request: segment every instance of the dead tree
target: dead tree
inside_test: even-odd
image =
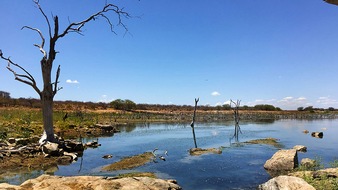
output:
[[[233,137],[237,138],[236,139],[236,141],[238,141],[238,137],[239,133],[242,133],[239,125],[240,118],[239,113],[240,100],[238,100],[235,102],[232,100],[230,100],[230,107],[232,103],[233,105],[234,103],[234,107],[232,107],[234,113],[235,127],[235,132]]]
[[[197,104],[199,100],[199,98],[196,99],[195,97],[195,104],[193,116],[191,124],[193,136],[195,147],[196,148],[197,148],[197,144],[196,139],[194,127],[195,123],[196,112],[197,108]]]
[[[38,94],[41,100],[44,131],[46,134],[46,141],[55,141],[54,137],[53,120],[53,101],[55,94],[62,88],[58,87],[60,72],[60,64],[57,69],[55,80],[52,81],[51,74],[53,63],[58,53],[55,48],[58,41],[60,39],[71,33],[82,34],[82,30],[85,25],[86,24],[99,18],[105,19],[109,25],[111,31],[115,33],[113,29],[114,25],[111,21],[108,14],[111,12],[117,15],[117,21],[115,25],[122,26],[128,32],[126,25],[122,21],[123,18],[129,18],[130,15],[114,4],[106,4],[103,9],[83,20],[78,22],[72,22],[62,30],[60,29],[58,16],[54,16],[52,21],[50,20],[42,9],[38,0],[33,1],[44,18],[48,28],[48,33],[49,47],[45,47],[45,37],[39,29],[28,26],[23,26],[22,29],[28,29],[34,31],[41,37],[41,44],[34,44],[43,55],[40,62],[43,82],[43,87],[41,91],[37,86],[36,81],[32,75],[28,71],[18,64],[16,63],[9,57],[4,56],[3,52],[0,49],[0,57],[8,62],[7,69],[14,74],[15,79],[32,87]],[[17,69],[20,73],[16,72]]]

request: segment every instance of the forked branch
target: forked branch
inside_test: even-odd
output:
[[[234,117],[236,124],[238,124],[240,119],[239,112],[239,108],[241,100],[237,100],[235,103],[233,100],[230,100],[230,107],[232,103],[233,104],[234,104],[235,107],[232,107],[234,113]]]
[[[50,39],[52,37],[51,30],[51,26],[48,18],[42,9],[39,3],[39,0],[33,0],[36,5],[37,6],[39,10],[42,14],[44,17],[46,21],[48,26],[49,35]]]
[[[240,127],[239,123],[240,119],[239,112],[240,102],[242,101],[238,100],[235,102],[232,100],[230,100],[230,107],[232,103],[233,104],[236,105],[232,108],[234,113],[235,127],[235,132],[233,138],[234,136],[237,143],[239,141],[238,138],[239,133],[242,133]]]
[[[40,91],[36,85],[36,82],[34,78],[29,72],[19,65],[13,62],[10,58],[11,57],[4,57],[2,52],[0,49],[0,57],[8,62],[7,69],[11,72],[12,72],[15,78],[15,80],[17,80],[28,85],[32,86],[35,91],[39,94],[40,94]],[[26,74],[19,74],[14,71],[11,67],[11,65],[12,65],[18,68]]]
[[[44,58],[47,58],[47,54],[45,50],[43,49],[45,44],[45,39],[40,30],[36,28],[33,28],[29,26],[26,26],[22,27],[22,29],[26,28],[37,32],[40,36],[42,41],[41,44],[42,45],[34,44],[33,45],[39,48],[41,52],[42,54],[43,52]]]
[[[109,12],[112,11],[116,13],[118,17],[118,21],[117,25],[121,25],[127,32],[128,30],[126,26],[122,21],[122,17],[129,18],[130,18],[130,15],[121,8],[113,4],[106,4],[102,10],[92,15],[86,19],[82,21],[78,22],[74,22],[69,25],[61,34],[57,36],[57,38],[61,38],[65,36],[67,34],[71,32],[75,32],[81,34],[82,31],[81,30],[84,25],[92,20],[98,19],[100,17],[105,18],[108,23],[110,26],[111,31],[115,33],[114,30],[114,26],[108,16],[106,15],[108,11]]]

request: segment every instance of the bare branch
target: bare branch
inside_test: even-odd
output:
[[[15,63],[8,57],[9,58],[4,57],[2,52],[0,49],[0,57],[8,62],[8,64],[7,69],[11,72],[12,72],[15,78],[15,80],[17,80],[28,85],[32,86],[35,91],[39,94],[40,94],[40,91],[36,85],[36,83],[34,77],[26,70],[21,66]],[[26,74],[20,74],[16,73],[10,66],[12,65],[18,68],[24,72]]]
[[[241,100],[237,100],[237,102],[235,102],[232,100],[230,100],[230,107],[232,102],[235,106],[233,109],[235,121],[237,125],[238,124],[240,119],[239,114],[239,108]]]
[[[82,21],[78,22],[74,22],[70,24],[69,25],[61,34],[57,36],[57,38],[61,38],[65,36],[67,34],[71,32],[81,33],[81,29],[85,26],[85,24],[92,20],[94,20],[100,17],[102,17],[107,20],[108,24],[110,25],[111,31],[115,33],[113,29],[113,25],[109,18],[106,14],[108,12],[115,12],[118,16],[118,21],[117,25],[121,25],[127,32],[128,30],[126,26],[122,21],[122,17],[128,18],[130,17],[129,13],[126,12],[121,9],[117,6],[113,4],[106,4],[102,10],[92,15],[86,19]]]
[[[62,88],[63,87],[59,88],[57,86],[59,82],[58,79],[59,81],[60,71],[60,66],[59,64],[56,74],[56,76],[54,84],[54,86],[53,95],[54,97],[57,92],[58,91],[62,89]]]
[[[51,32],[51,26],[48,18],[42,9],[39,3],[39,0],[33,0],[33,1],[37,6],[40,11],[44,17],[48,25],[49,35],[50,39],[52,37]]]
[[[43,54],[45,58],[47,57],[47,53],[46,52],[43,48],[44,48],[45,40],[44,36],[43,36],[41,31],[39,29],[30,27],[31,26],[23,26],[22,29],[26,28],[34,31],[38,32],[38,33],[40,36],[42,40],[41,45],[35,44],[33,45],[37,47],[38,47]]]

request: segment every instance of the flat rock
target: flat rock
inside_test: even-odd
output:
[[[303,158],[301,161],[301,166],[305,167],[306,168],[311,168],[316,166],[317,165],[316,160],[313,160],[309,158]]]
[[[297,145],[292,148],[295,149],[300,152],[307,152],[307,147],[302,145]]]
[[[259,185],[258,189],[261,190],[315,190],[315,188],[309,184],[304,180],[302,178],[291,176],[286,176],[282,175],[269,180],[269,181],[263,184]]]
[[[275,153],[271,158],[272,159],[267,160],[265,164],[264,163],[264,168],[271,171],[288,171],[292,170],[298,166],[298,161],[297,150],[293,149],[288,149],[290,150],[280,150]]]
[[[20,185],[21,186],[16,186],[4,183],[0,184],[0,189],[5,189],[22,190],[27,189],[36,190],[49,189],[73,190],[88,189],[98,189],[102,190],[109,189],[117,189],[115,190],[124,189],[152,190],[161,190],[165,189],[178,190],[182,188],[178,185],[177,185],[175,180],[165,180],[146,177],[139,177],[115,178],[111,178],[95,176],[82,176],[66,177],[46,175],[42,175],[39,177],[34,179],[28,180]]]

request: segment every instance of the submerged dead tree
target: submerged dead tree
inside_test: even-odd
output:
[[[60,28],[58,16],[54,16],[51,21],[40,6],[39,0],[35,0],[33,1],[44,18],[48,29],[47,47],[45,47],[46,39],[43,33],[39,29],[29,26],[23,26],[22,29],[27,29],[37,33],[41,39],[41,44],[34,44],[42,54],[42,57],[40,61],[43,83],[43,88],[39,90],[35,79],[27,70],[20,65],[16,63],[9,57],[4,56],[3,52],[0,49],[0,57],[8,63],[7,69],[14,74],[15,79],[32,87],[38,94],[41,100],[44,132],[45,132],[47,141],[55,142],[53,124],[53,101],[55,94],[62,88],[58,87],[60,72],[60,65],[58,66],[55,79],[52,82],[51,74],[53,63],[58,53],[55,48],[58,41],[60,39],[71,33],[82,34],[82,30],[85,25],[86,24],[99,18],[106,20],[109,25],[112,32],[114,32],[113,27],[113,23],[109,17],[108,13],[112,13],[117,16],[117,20],[116,25],[121,25],[127,32],[127,28],[122,21],[122,18],[130,18],[129,14],[114,4],[106,4],[103,9],[83,20],[78,22],[72,22],[62,30]]]
[[[193,116],[191,124],[193,136],[195,147],[196,148],[197,148],[197,144],[196,139],[194,127],[195,123],[196,112],[197,108],[197,104],[199,100],[199,98],[196,99],[195,97],[195,104]]]
[[[239,125],[240,118],[239,113],[239,109],[241,100],[237,100],[235,103],[233,100],[230,100],[230,107],[232,103],[233,105],[234,103],[234,107],[232,107],[234,113],[235,127],[235,132],[233,137],[238,141],[238,137],[239,133],[242,133]]]

